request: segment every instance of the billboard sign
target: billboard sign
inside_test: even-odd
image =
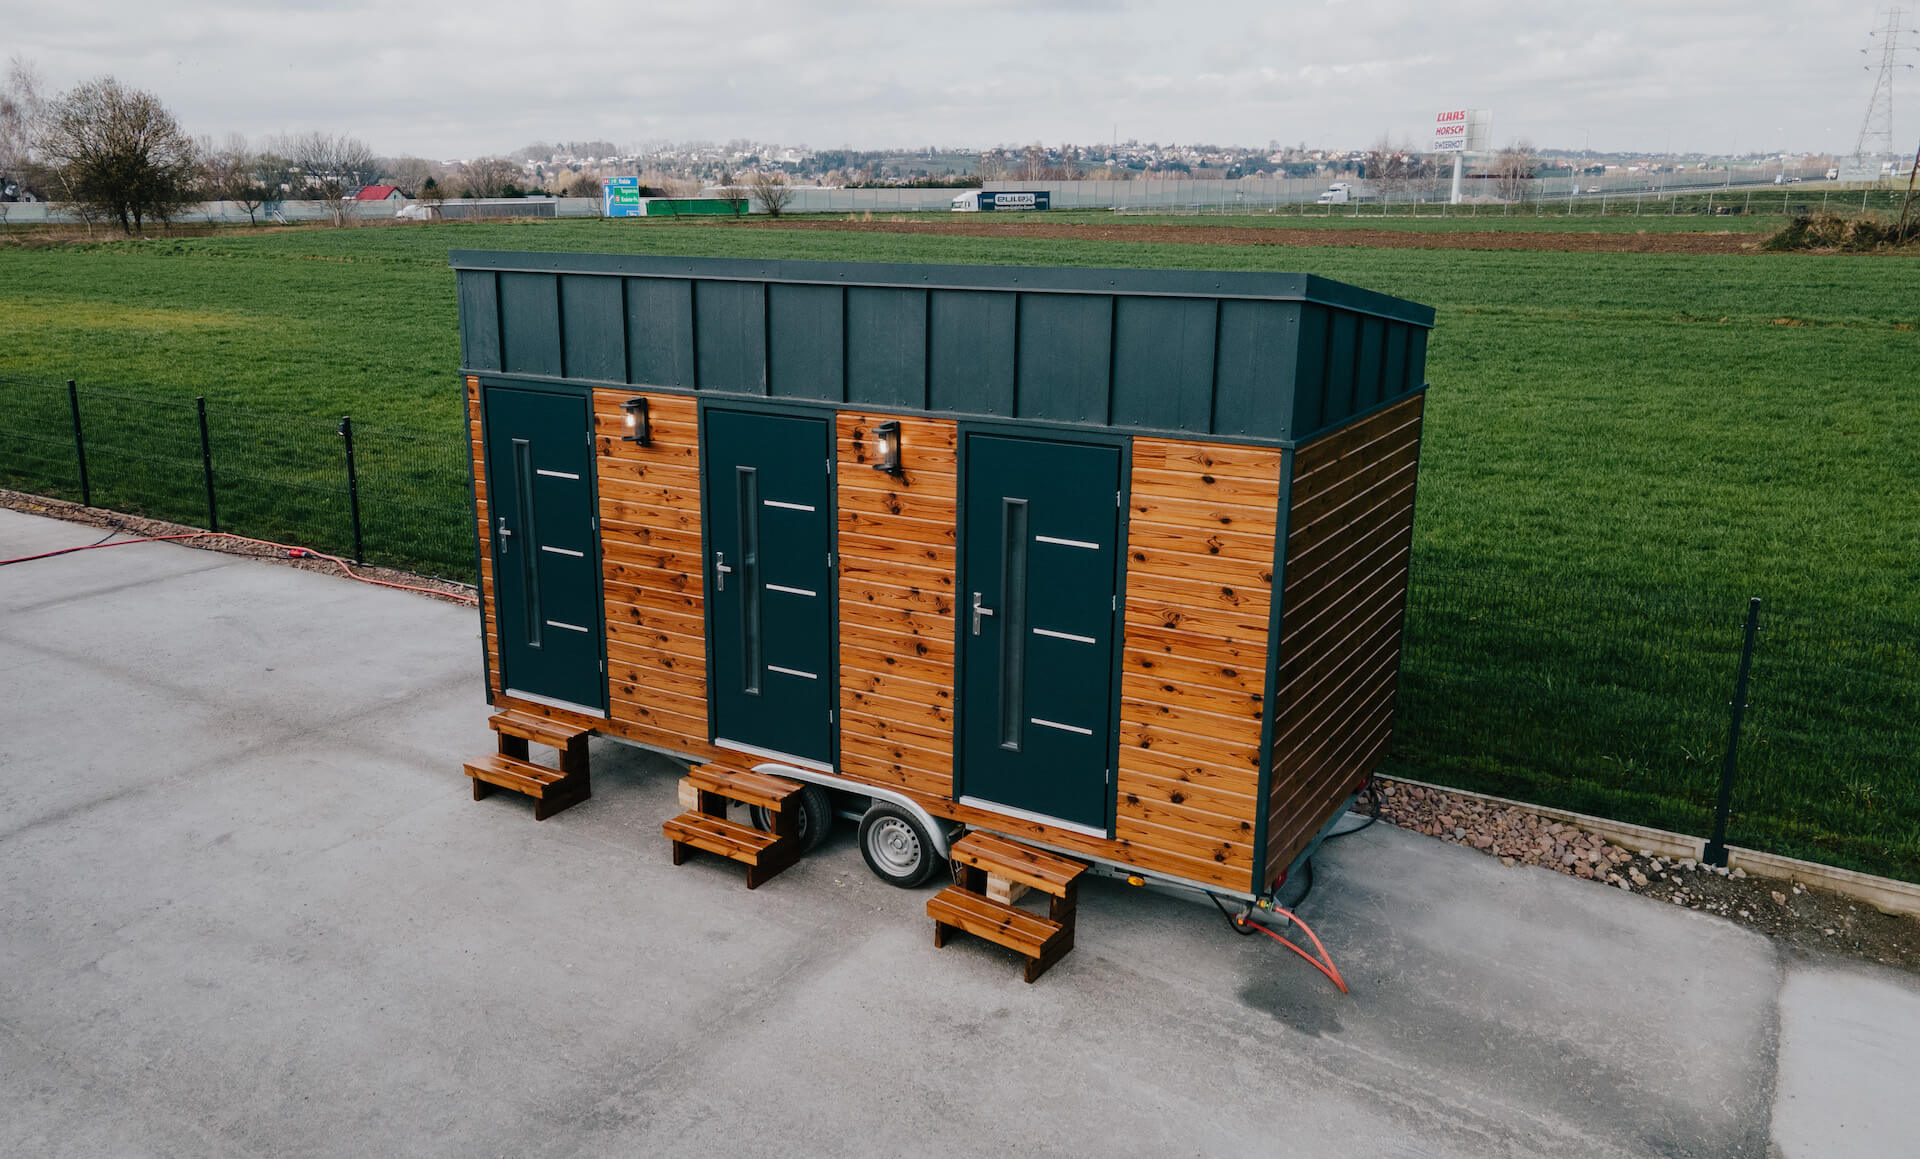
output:
[[[639,177],[612,177],[603,179],[603,211],[606,217],[635,217],[643,215],[639,194]]]
[[[1474,153],[1487,151],[1490,134],[1490,111],[1476,109],[1449,109],[1436,114],[1429,151],[1436,153]]]

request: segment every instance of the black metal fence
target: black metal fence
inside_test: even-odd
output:
[[[1393,768],[1406,775],[1705,836],[1711,829],[1749,592],[1704,594],[1510,573],[1431,557],[1416,556],[1407,619]],[[292,543],[472,583],[474,556],[465,438],[392,426],[298,417],[120,390],[0,379],[0,485],[177,522]],[[1769,600],[1763,605],[1728,839],[1733,843],[1920,880],[1920,632],[1913,626]]]
[[[464,582],[473,582],[474,546],[464,439],[394,425],[296,416],[116,388],[0,378],[0,486],[178,523],[315,548],[333,554]]]
[[[1394,763],[1405,775],[1704,836],[1711,833],[1749,601],[1742,592],[1707,595],[1547,577],[1522,577],[1416,558],[1409,598]],[[1915,626],[1763,599],[1733,791],[1728,842],[1920,880],[1920,632]]]

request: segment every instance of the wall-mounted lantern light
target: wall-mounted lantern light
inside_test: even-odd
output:
[[[896,420],[879,423],[875,431],[877,442],[877,460],[873,465],[875,469],[896,476],[902,474],[900,425]]]
[[[621,405],[626,414],[627,433],[621,440],[647,446],[651,445],[648,401],[646,397],[635,397],[627,400]]]

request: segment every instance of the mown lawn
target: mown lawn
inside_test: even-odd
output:
[[[1920,635],[1920,334],[1920,260],[1888,257],[1713,256],[1154,245],[801,231],[718,223],[565,221],[227,233],[201,239],[0,252],[0,375],[117,386],[141,397],[207,400],[280,420],[248,427],[248,472],[332,472],[340,414],[408,449],[362,490],[426,514],[385,524],[439,545],[402,559],[457,571],[463,549],[456,320],[447,249],[535,249],[820,259],[1309,270],[1436,306],[1416,546],[1417,591],[1402,751],[1412,774],[1700,833],[1717,771],[1732,676],[1729,642],[1746,595],[1761,595],[1779,630],[1764,641],[1735,841],[1920,880],[1920,671],[1911,642]],[[58,464],[54,443],[0,464],[0,481],[26,486]],[[192,440],[189,411],[155,408],[167,440]],[[56,426],[65,416],[65,395],[40,397],[35,413]],[[1572,218],[1581,228],[1632,220]]]

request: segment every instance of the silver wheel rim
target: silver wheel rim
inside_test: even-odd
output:
[[[867,849],[873,860],[891,876],[906,877],[918,868],[922,859],[921,841],[910,825],[902,819],[890,817],[882,819],[868,829]]]

